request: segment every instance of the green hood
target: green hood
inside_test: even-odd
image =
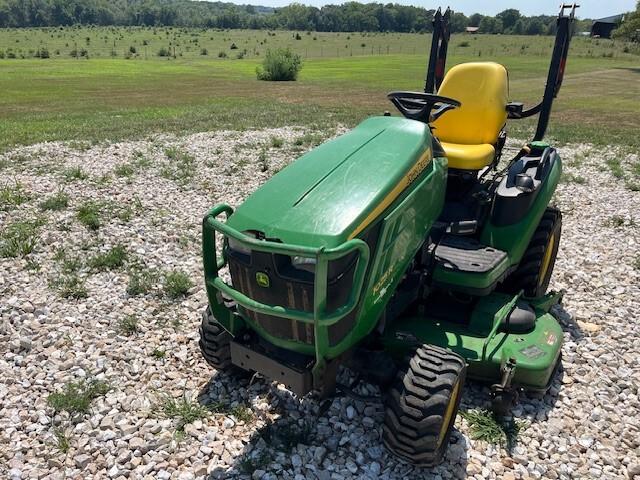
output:
[[[331,249],[357,234],[379,216],[425,169],[432,159],[430,131],[428,125],[400,117],[370,117],[351,131],[312,150],[281,171],[246,199],[228,220],[228,225],[240,231],[255,230],[263,232],[267,238],[280,240],[285,243],[316,247],[325,246]]]

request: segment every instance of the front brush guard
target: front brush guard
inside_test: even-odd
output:
[[[223,302],[223,295],[234,301],[239,305],[254,312],[297,321],[313,325],[315,342],[311,352],[305,350],[306,345],[298,345],[302,353],[315,354],[316,361],[312,371],[314,387],[323,386],[328,356],[330,350],[328,327],[336,323],[354,310],[358,304],[363,286],[370,253],[368,245],[360,239],[352,239],[334,248],[328,249],[324,247],[308,247],[255,239],[234,229],[224,222],[219,221],[217,217],[224,214],[227,219],[233,214],[233,208],[225,204],[218,204],[209,211],[203,220],[203,236],[202,240],[205,280],[209,303],[216,319],[233,335],[237,334],[245,323],[274,345],[285,348],[291,348],[291,341],[283,340],[270,335],[259,326],[240,316],[237,312],[226,307]],[[219,257],[216,248],[216,232],[232,238],[254,251],[293,256],[300,256],[316,259],[313,312],[292,309],[277,305],[270,305],[255,301],[225,282],[219,275],[219,270],[228,263],[223,250]],[[328,266],[329,262],[350,254],[357,251],[358,257],[351,290],[345,304],[330,312],[327,311],[327,298]]]

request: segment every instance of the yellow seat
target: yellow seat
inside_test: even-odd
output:
[[[448,159],[450,169],[479,170],[491,164],[495,157],[495,148],[500,132],[504,127],[507,117],[506,107],[508,100],[508,76],[505,67],[493,62],[471,62],[454,66],[446,75],[438,92],[439,95],[446,96],[460,101],[462,106],[445,114],[432,123],[435,134],[441,142]]]

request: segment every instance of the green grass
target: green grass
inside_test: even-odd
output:
[[[4,230],[0,231],[0,257],[9,258],[25,257],[33,252],[39,240],[39,230],[43,223],[41,220],[34,220],[32,221],[19,221],[8,225]]]
[[[582,185],[587,183],[587,179],[583,176],[570,173],[566,172],[568,173],[563,173],[562,177],[562,181],[566,183],[573,183],[580,184]]]
[[[53,431],[54,437],[56,441],[56,447],[61,453],[65,454],[69,451],[70,447],[70,441],[66,431],[62,428],[54,427]]]
[[[246,423],[250,422],[254,417],[252,410],[248,407],[243,405],[237,405],[232,407],[223,403],[217,402],[206,405],[207,407],[212,413],[221,414],[227,415],[235,417],[238,421]]]
[[[130,336],[135,334],[139,332],[139,328],[138,321],[137,317],[133,315],[127,315],[119,321],[117,325],[117,331],[121,334],[126,336]]]
[[[135,166],[131,164],[127,163],[122,163],[115,167],[114,172],[118,177],[131,177],[136,171]]]
[[[88,292],[86,288],[84,280],[77,275],[77,273],[64,273],[50,280],[49,286],[59,294],[62,298],[75,299],[82,299],[88,297]]]
[[[605,162],[613,176],[618,179],[623,179],[625,176],[624,170],[622,166],[619,158],[614,158],[610,159],[607,159]]]
[[[184,431],[184,427],[196,420],[206,418],[211,412],[204,406],[190,399],[186,395],[178,399],[166,395],[163,400],[161,408],[166,417],[174,419],[176,422],[176,427],[177,431]]]
[[[76,214],[78,220],[88,229],[93,231],[97,231],[100,227],[102,223],[101,220],[101,207],[98,203],[94,202],[88,202],[78,207]]]
[[[461,411],[460,415],[466,420],[469,425],[470,430],[469,435],[471,439],[485,442],[491,444],[498,445],[506,448],[509,452],[517,441],[519,433],[525,428],[525,422],[518,420],[506,421],[497,419],[491,412],[484,410],[470,410],[466,411]]]
[[[167,296],[173,299],[176,299],[187,295],[189,289],[193,287],[193,283],[189,277],[185,272],[175,270],[166,273],[164,279],[164,291]]]
[[[66,384],[61,391],[51,394],[47,398],[47,403],[55,412],[66,411],[72,416],[89,413],[91,402],[95,399],[106,394],[110,390],[110,386],[105,382],[93,379],[89,380],[82,380],[75,383],[71,382]]]
[[[88,175],[80,166],[77,166],[66,169],[63,173],[64,179],[70,182],[75,181],[84,180],[90,177]]]
[[[166,356],[166,351],[159,348],[156,348],[152,351],[151,356],[159,360],[162,359],[164,359]]]
[[[324,130],[340,123],[351,126],[367,116],[393,109],[384,96],[390,89],[421,89],[430,37],[418,34],[314,33],[293,41],[292,32],[276,32],[274,37],[260,31],[217,32],[195,29],[120,29],[82,28],[51,32],[38,29],[0,31],[0,39],[27,51],[41,43],[49,45],[51,60],[0,60],[0,148],[49,140],[82,140],[90,144],[100,141],[143,137],[151,133],[204,131],[229,128],[238,129],[302,125]],[[636,123],[640,110],[640,58],[637,47],[617,41],[576,37],[572,41],[564,84],[555,104],[548,135],[551,140],[640,146]],[[542,96],[553,41],[552,37],[533,37],[480,35],[472,37],[454,35],[451,42],[448,65],[475,60],[497,60],[510,68],[511,98],[531,104]],[[255,70],[268,47],[289,46],[303,56],[303,67],[298,82],[259,82],[255,78]],[[81,39],[90,35],[90,60],[69,59],[65,45]],[[227,50],[232,41],[248,51],[243,60],[219,59],[214,55],[200,56],[201,47],[211,52]],[[175,60],[160,59],[151,52],[176,37],[180,53]],[[148,41],[148,52],[128,61],[121,55],[110,57],[114,40],[120,53],[135,45],[143,53],[142,42]],[[530,135],[534,124],[530,119],[508,122],[511,134],[521,137]],[[186,41],[186,37],[199,40],[198,45]],[[463,40],[471,44],[467,47],[458,46]]]
[[[156,273],[149,270],[144,267],[134,267],[129,272],[129,279],[126,290],[129,295],[134,296],[147,294],[151,291],[154,285],[158,280]]]
[[[43,211],[60,211],[65,209],[68,207],[70,198],[68,194],[61,190],[55,194],[48,197],[39,204],[40,209]]]
[[[170,147],[165,150],[165,155],[167,160],[161,170],[161,175],[165,178],[172,180],[181,185],[184,185],[190,181],[196,173],[195,158],[186,152],[175,147]]]
[[[89,261],[89,266],[93,269],[100,271],[113,270],[122,267],[127,259],[128,256],[126,248],[122,245],[117,245],[104,252],[93,256]]]
[[[16,181],[13,183],[7,184],[1,187],[0,188],[0,211],[9,211],[14,209],[28,201],[30,197],[23,185],[20,182]]]

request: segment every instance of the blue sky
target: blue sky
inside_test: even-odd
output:
[[[475,0],[443,0],[439,3],[416,0],[377,0],[382,3],[393,2],[404,4],[420,6],[427,8],[435,8],[439,5],[449,6],[456,11],[460,11],[468,15],[476,12],[493,15],[508,8],[515,8],[525,15],[547,14],[552,16],[557,13],[560,0],[533,0],[525,1],[504,0],[486,1],[482,2]],[[580,4],[578,11],[579,18],[599,18],[614,15],[635,9],[636,0],[585,0],[576,2]],[[247,4],[258,4],[277,7],[289,4],[292,0],[230,0],[236,3]],[[298,3],[317,6],[334,3],[343,3],[343,0],[303,0]]]

